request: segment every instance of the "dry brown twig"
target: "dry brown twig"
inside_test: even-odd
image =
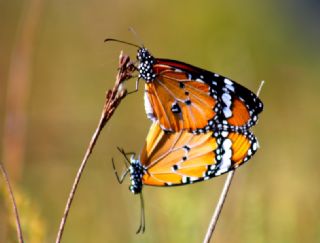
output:
[[[131,62],[129,56],[125,55],[121,51],[119,59],[119,68],[115,84],[112,90],[108,90],[105,102],[101,116],[97,127],[92,137],[83,159],[76,176],[71,190],[66,204],[65,209],[60,225],[56,240],[56,243],[60,243],[64,230],[66,222],[71,206],[76,191],[82,174],[95,145],[100,134],[102,130],[111,117],[118,106],[127,93],[127,90],[123,88],[122,83],[126,80],[132,77],[132,73],[135,69],[134,65]]]
[[[230,172],[229,172],[227,177],[222,191],[219,198],[217,205],[213,214],[206,233],[203,243],[209,243],[211,239],[217,223],[220,215],[231,184],[233,177],[235,173],[235,170],[234,170]],[[257,92],[257,96],[259,96],[263,85],[265,81],[261,81],[260,85]]]
[[[9,193],[13,208],[13,212],[15,217],[16,226],[17,236],[19,243],[23,243],[24,241],[22,232],[21,227],[19,215],[18,210],[13,192],[10,182],[9,177],[5,168],[3,164],[0,161],[0,170],[2,174],[5,181],[8,192]]]

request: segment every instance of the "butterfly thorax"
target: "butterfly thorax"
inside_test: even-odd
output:
[[[154,71],[153,70],[153,66],[155,63],[156,62],[154,57],[150,54],[148,50],[144,48],[140,48],[137,53],[137,58],[139,62],[138,68],[139,72],[139,78],[141,78],[143,79],[148,83],[152,82],[155,79],[156,75]]]
[[[130,179],[131,183],[129,187],[129,189],[132,193],[137,194],[141,192],[142,190],[142,177],[144,173],[144,168],[141,164],[139,160],[134,160],[136,159],[131,158],[131,164],[129,168],[130,175]]]

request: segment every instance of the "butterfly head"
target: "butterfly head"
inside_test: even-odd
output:
[[[137,54],[137,58],[139,62],[138,71],[139,69],[139,78],[140,78],[144,79],[147,83],[151,82],[155,79],[156,75],[154,71],[153,70],[153,66],[155,63],[156,62],[155,59],[149,52],[146,48],[139,48]]]
[[[144,173],[144,169],[139,160],[137,160],[132,157],[130,160],[130,168],[129,166],[130,177],[131,185],[130,183],[129,189],[132,193],[137,194],[141,193],[142,189],[142,177]]]

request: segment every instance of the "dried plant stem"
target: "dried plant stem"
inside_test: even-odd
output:
[[[220,197],[213,215],[210,222],[209,227],[206,234],[205,238],[203,242],[205,243],[209,243],[213,234],[221,212],[226,198],[228,192],[232,181],[235,171],[234,169],[233,171],[229,172],[222,191]]]
[[[132,77],[131,75],[133,66],[130,61],[129,57],[122,54],[121,51],[119,59],[119,69],[113,89],[107,92],[106,98],[103,110],[97,127],[92,137],[83,159],[76,176],[71,190],[66,204],[65,209],[60,225],[56,240],[56,243],[60,243],[64,230],[66,222],[71,206],[76,191],[82,174],[99,136],[103,128],[111,117],[123,98],[126,96],[127,92],[125,89],[122,89],[122,82]]]
[[[5,181],[8,192],[9,193],[12,204],[15,217],[16,225],[17,235],[19,242],[19,243],[23,243],[24,242],[21,227],[18,210],[15,199],[12,189],[7,172],[6,172],[5,168],[1,162],[0,163],[0,170],[2,174]]]
[[[221,193],[216,207],[213,215],[209,224],[209,226],[207,230],[205,238],[203,242],[204,243],[209,243],[211,239],[216,226],[220,215],[231,184],[233,178],[235,173],[235,170],[232,170],[234,171],[229,172],[224,185],[223,189]],[[261,81],[260,85],[257,92],[257,96],[259,96],[263,85],[264,85],[264,81]]]

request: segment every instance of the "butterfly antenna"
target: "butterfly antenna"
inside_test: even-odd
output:
[[[108,38],[104,40],[104,42],[108,42],[112,41],[113,42],[117,42],[133,46],[139,48],[141,48],[141,46],[128,42],[116,39],[110,38]]]
[[[135,156],[135,153],[133,152],[125,152],[124,149],[123,149],[119,147],[117,147],[118,151],[125,157],[127,163],[125,164],[128,169],[128,165],[132,164],[131,163],[131,161],[128,157],[128,155],[132,155]]]
[[[140,225],[136,233],[137,234],[141,233],[142,235],[145,231],[145,216],[144,201],[143,196],[141,191],[140,195],[141,209],[140,221]]]
[[[139,43],[141,43],[141,46],[144,47],[143,41],[142,40],[135,30],[131,27],[129,27],[129,30],[133,35],[138,42]]]

